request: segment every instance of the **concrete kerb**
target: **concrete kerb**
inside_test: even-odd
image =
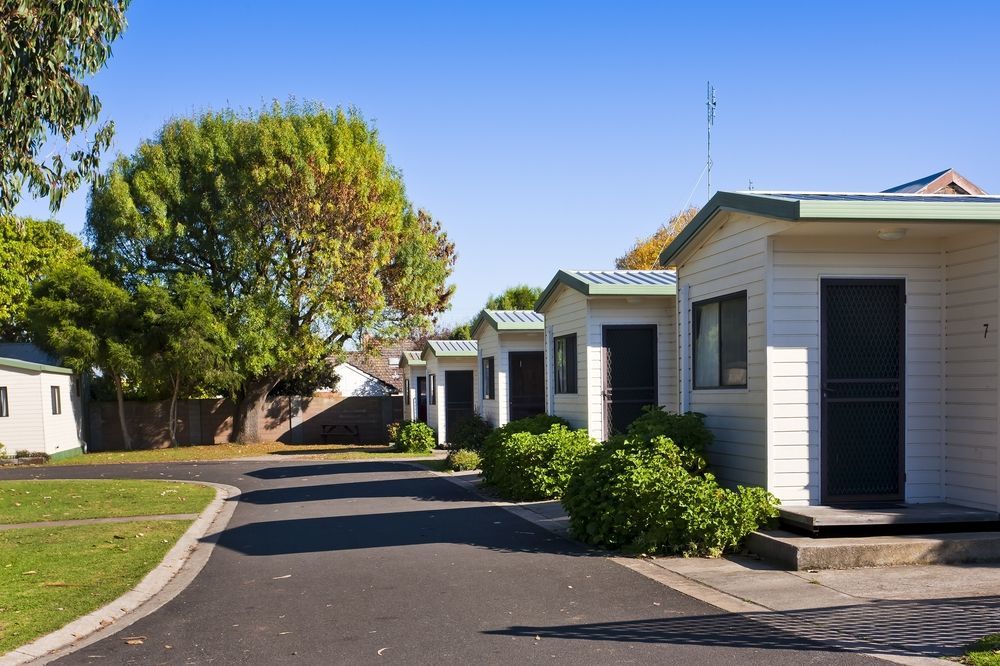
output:
[[[795,627],[784,621],[785,616],[782,612],[733,595],[666,567],[655,559],[622,557],[593,549],[585,544],[580,544],[591,551],[606,557],[615,563],[685,595],[730,613],[748,615],[756,621],[773,626],[777,629],[793,633]],[[523,503],[499,501],[482,493],[479,489],[478,472],[441,473],[418,465],[412,466],[456,484],[490,504],[504,509],[540,527],[565,538],[575,541],[569,536],[568,519],[562,509],[545,511],[551,502]],[[872,643],[865,654],[885,661],[913,666],[931,666],[946,663],[938,658],[889,654]],[[854,643],[858,643],[857,637],[844,635]]]
[[[175,480],[170,482],[197,484],[216,488],[216,496],[168,552],[160,563],[142,579],[138,585],[113,601],[51,633],[13,650],[0,658],[0,666],[12,666],[24,664],[46,664],[120,631],[162,607],[188,586],[207,562],[215,544],[214,540],[202,542],[203,537],[213,531],[217,533],[227,525],[237,505],[227,500],[240,495],[240,490],[234,486],[201,481]]]

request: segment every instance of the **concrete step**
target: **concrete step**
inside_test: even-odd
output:
[[[912,535],[814,538],[780,530],[754,532],[747,538],[747,548],[763,559],[788,570],[808,570],[841,569],[921,564],[947,564],[981,562],[1000,562],[1000,532],[963,532],[927,535]]]
[[[946,533],[979,530],[993,530],[1000,527],[1000,516],[995,512],[943,503],[908,504],[896,503],[846,507],[826,506],[780,506],[780,519],[782,526],[792,530],[815,535],[829,534],[845,536],[849,533],[856,534],[901,534],[933,531]]]

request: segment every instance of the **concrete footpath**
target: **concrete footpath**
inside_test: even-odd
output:
[[[917,664],[941,664],[939,656],[959,654],[964,646],[990,633],[1000,632],[1000,567],[994,564],[922,565],[860,569],[787,572],[752,557],[732,556],[717,559],[668,557],[646,558],[612,557],[617,563],[694,598],[733,613],[739,613],[780,630],[843,649],[871,654],[894,662]],[[558,501],[523,503],[494,502],[560,535],[568,535],[568,517]],[[452,481],[478,492],[479,473],[451,474]]]

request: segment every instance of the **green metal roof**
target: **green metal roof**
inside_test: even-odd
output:
[[[706,205],[660,255],[660,264],[667,266],[700,232],[718,212],[737,211],[791,221],[889,221],[922,223],[945,222],[967,222],[1000,223],[1000,197],[984,195],[941,195],[873,193],[765,192],[717,192]]]
[[[661,270],[620,270],[598,271],[559,270],[543,292],[535,307],[536,311],[541,311],[554,294],[560,284],[574,289],[587,296],[634,296],[638,295],[659,296],[676,295],[676,272]]]
[[[427,364],[421,357],[421,352],[417,351],[404,351],[401,360],[401,366],[404,362],[408,366],[423,366]]]
[[[544,331],[544,316],[533,310],[496,310],[484,309],[479,315],[473,325],[472,330],[474,337],[481,324],[486,323],[499,332],[514,331]]]
[[[478,346],[476,341],[468,340],[428,340],[421,354],[421,358],[426,361],[429,351],[439,358],[448,357],[474,357],[478,355]]]
[[[30,362],[5,357],[0,359],[0,367],[4,367],[41,372],[70,375],[74,373],[71,369],[57,366]]]

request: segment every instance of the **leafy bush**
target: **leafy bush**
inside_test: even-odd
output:
[[[555,424],[546,432],[535,434],[529,431],[514,432],[504,439],[490,444],[483,451],[482,470],[485,483],[491,486],[507,499],[523,501],[540,500],[559,497],[563,492],[580,460],[584,458],[597,443],[585,430],[571,430],[564,425]]]
[[[0,444],[0,458],[6,457],[6,450],[3,444],[1,442]]]
[[[649,440],[610,442],[595,449],[579,463],[563,497],[563,503],[570,516],[570,528],[575,537],[593,545],[649,554],[681,554],[687,556],[716,556],[739,545],[746,536],[777,514],[777,499],[761,488],[738,487],[735,492],[719,486],[713,475],[693,473],[688,467],[685,452],[666,436]]]
[[[407,422],[400,426],[395,443],[395,450],[402,452],[415,453],[426,453],[432,451],[436,444],[436,437],[434,431],[427,424],[420,422]]]
[[[483,446],[484,453],[487,448],[492,447],[508,439],[515,433],[524,432],[538,435],[547,432],[555,425],[561,425],[567,428],[571,427],[568,421],[560,417],[543,414],[508,422],[503,426],[495,429],[485,438]]]
[[[648,406],[643,408],[643,413],[628,427],[627,434],[614,437],[610,440],[615,446],[623,446],[627,440],[634,445],[653,442],[660,437],[668,437],[679,447],[683,466],[692,473],[701,473],[707,469],[706,450],[714,439],[713,434],[704,424],[704,415],[693,412],[682,414],[667,412],[658,406]]]
[[[449,428],[449,445],[455,449],[464,449],[478,451],[482,449],[485,439],[493,430],[493,426],[479,415],[473,415]]]
[[[48,453],[40,451],[16,450],[14,458],[41,458],[47,461],[50,459],[50,455]]]
[[[398,439],[400,428],[402,427],[403,423],[399,421],[395,421],[387,424],[386,429],[389,443],[395,443]]]
[[[480,456],[476,451],[465,449],[459,449],[450,452],[447,457],[446,461],[449,468],[454,471],[467,471],[479,469],[481,462]]]

